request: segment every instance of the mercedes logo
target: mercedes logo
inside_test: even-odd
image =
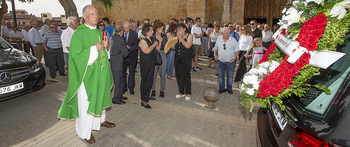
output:
[[[6,72],[4,72],[0,74],[0,82],[7,83],[9,83],[12,79],[13,78],[11,74],[12,73]]]

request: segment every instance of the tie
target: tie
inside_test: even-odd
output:
[[[125,36],[125,43],[127,43],[127,34],[123,35]]]

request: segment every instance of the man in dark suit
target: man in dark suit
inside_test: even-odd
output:
[[[115,26],[115,33],[112,37],[111,39],[110,56],[110,61],[114,82],[114,96],[112,99],[112,103],[115,104],[125,104],[126,97],[123,97],[124,88],[123,83],[124,85],[124,68],[125,70],[124,63],[124,58],[128,56],[129,54],[129,50],[126,46],[124,38],[122,37],[123,33],[124,35],[123,26],[119,24]]]
[[[124,30],[123,37],[124,38],[126,43],[126,47],[130,50],[129,56],[125,59],[124,81],[125,81],[124,86],[124,93],[128,89],[130,90],[130,94],[133,95],[134,94],[135,80],[135,71],[137,63],[138,55],[138,34],[134,31],[130,29],[131,27],[131,25],[129,21],[125,21],[123,25]],[[129,75],[127,79],[126,71],[129,66]]]

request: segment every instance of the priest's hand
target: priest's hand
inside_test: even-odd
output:
[[[95,45],[97,49],[97,51],[100,51],[104,49],[103,44],[100,42],[96,42]]]
[[[104,40],[102,42],[104,48],[109,48],[109,44],[108,41]]]

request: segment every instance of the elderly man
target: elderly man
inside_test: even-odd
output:
[[[125,72],[124,62],[124,58],[128,56],[130,47],[128,50],[124,37],[123,38],[124,32],[124,30],[122,25],[117,25],[115,29],[116,33],[112,36],[111,40],[111,44],[110,55],[111,53],[110,61],[114,82],[114,96],[112,99],[112,103],[115,104],[125,104],[124,100],[123,102],[122,100],[124,99],[123,95],[124,89],[124,82],[125,78],[124,77]]]
[[[42,44],[42,39],[40,34],[38,30],[38,22],[36,21],[32,21],[31,24],[32,25],[32,29],[29,30],[28,34],[31,46],[34,48],[34,56],[41,62],[44,51],[44,46]]]
[[[273,37],[273,33],[270,29],[269,25],[267,24],[264,25],[264,30],[262,32],[262,42],[263,48],[264,46],[267,50],[272,44],[273,39],[272,35]]]
[[[112,88],[113,80],[110,65],[105,48],[109,48],[108,41],[103,38],[102,32],[95,27],[98,21],[98,12],[94,5],[88,5],[83,8],[83,17],[85,21],[85,24],[78,26],[72,37],[70,46],[69,61],[70,62],[69,69],[68,88],[60,109],[58,113],[58,117],[64,119],[76,119],[76,132],[81,139],[85,139],[89,143],[94,143],[95,139],[92,134],[92,130],[100,130],[100,126],[109,127],[115,127],[115,124],[106,121],[106,108],[111,107],[111,93],[110,89]]]
[[[79,22],[76,16],[69,16],[67,19],[67,23],[66,23],[68,27],[62,33],[61,37],[63,52],[63,56],[66,67],[68,69],[69,50],[70,45],[73,34],[77,28],[77,27],[79,24]]]
[[[22,41],[23,37],[22,33],[18,30],[17,26],[13,25],[11,27],[12,30],[9,33],[10,42],[12,43],[16,43],[18,46],[17,48],[21,50],[23,50],[22,45]]]
[[[2,27],[1,34],[1,35],[5,40],[9,41],[9,32],[12,31],[11,28],[11,23],[8,21],[5,22],[6,26]]]
[[[24,28],[21,33],[22,33],[23,39],[22,38],[23,46],[24,51],[28,53],[28,55],[31,49],[32,55],[34,55],[34,52],[32,47],[30,43],[29,37],[29,33],[28,35],[30,29],[30,25],[28,24],[27,23],[24,27]]]
[[[124,79],[124,91],[130,90],[130,94],[132,95],[134,94],[135,82],[135,71],[137,63],[138,55],[138,35],[135,31],[131,30],[130,29],[130,25],[129,21],[125,21],[123,25],[124,31],[123,37],[125,40],[126,46],[130,51],[129,56],[125,58]],[[129,75],[127,79],[126,71],[128,67],[129,69]]]
[[[226,91],[230,94],[233,94],[232,87],[234,68],[235,70],[235,63],[237,56],[238,58],[239,51],[239,47],[237,42],[234,38],[230,36],[230,29],[226,27],[224,27],[222,31],[222,35],[219,36],[213,49],[214,51],[214,57],[217,62],[218,74],[219,88],[219,92],[220,94]],[[227,81],[226,90],[225,88],[225,71],[227,75]]]
[[[132,17],[131,16],[128,20],[131,25],[134,21]]]
[[[56,76],[56,65],[57,67],[61,76],[66,76],[64,68],[63,52],[62,47],[61,37],[62,31],[60,30],[58,30],[57,25],[56,23],[52,23],[50,26],[50,31],[46,32],[43,38],[43,39],[42,43],[47,53],[47,59],[49,67],[50,75],[50,76],[53,80]]]
[[[131,24],[131,30],[136,31],[134,32],[138,32],[139,31],[136,23],[134,22],[132,23]]]

